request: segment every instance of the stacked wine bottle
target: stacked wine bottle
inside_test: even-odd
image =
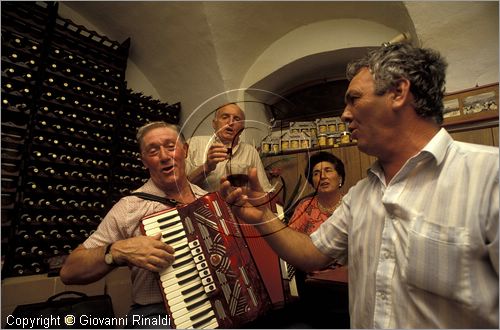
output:
[[[2,228],[2,277],[39,274],[49,271],[51,262],[67,255],[93,233],[112,205],[145,182],[149,176],[142,164],[135,140],[136,129],[148,121],[162,120],[173,123],[179,122],[180,103],[166,104],[126,88],[125,75],[130,39],[120,44],[59,16],[57,3],[28,2],[14,3],[2,3]]]

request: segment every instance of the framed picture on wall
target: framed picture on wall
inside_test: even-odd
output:
[[[444,125],[460,125],[480,121],[485,121],[498,119],[499,86],[496,82],[495,84],[480,86],[446,95],[443,102],[444,106]]]

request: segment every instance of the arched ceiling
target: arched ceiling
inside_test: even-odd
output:
[[[80,24],[90,23],[98,32],[118,41],[131,37],[129,58],[148,80],[152,88],[163,101],[182,103],[184,118],[204,101],[223,91],[243,87],[244,77],[259,58],[278,40],[294,30],[317,22],[339,19],[358,19],[372,22],[396,31],[407,32],[424,45],[438,49],[451,60],[448,91],[467,88],[476,83],[482,84],[498,81],[498,2],[460,1],[456,2],[440,1],[404,2],[396,1],[381,2],[307,1],[250,1],[234,2],[218,1],[198,2],[154,1],[150,2],[128,1],[60,1],[60,14]],[[327,54],[319,54],[315,57],[304,57],[275,70],[273,75],[259,80],[260,84],[267,83],[281,88],[297,86],[314,77],[319,70],[331,70],[342,66],[348,58],[356,55],[356,47],[337,52],[337,62],[323,63],[316,61]],[[146,90],[130,81],[130,87],[154,96],[151,90]],[[485,63],[491,64],[493,72],[483,73]],[[281,72],[287,75],[275,75]]]
[[[382,6],[376,2],[332,2],[325,1],[283,2],[252,1],[236,2],[188,2],[80,1],[61,2],[86,19],[102,33],[114,40],[122,41],[131,36],[131,45],[129,58],[144,74],[155,88],[162,99],[174,101],[177,95],[182,96],[188,94],[197,99],[205,99],[223,91],[240,87],[243,77],[259,55],[284,35],[301,26],[324,20],[339,18],[359,18],[380,23],[399,31],[408,31],[412,25],[405,7],[401,2],[387,2]],[[186,99],[179,100],[186,105]]]

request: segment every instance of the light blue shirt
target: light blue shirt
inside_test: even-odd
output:
[[[349,269],[349,296],[351,328],[499,328],[498,228],[499,214],[499,148],[471,144],[454,141],[445,130],[441,129],[431,141],[416,155],[407,161],[387,186],[383,173],[377,161],[370,169],[367,177],[356,184],[343,199],[343,205],[310,237],[319,250],[335,259],[347,256]]]

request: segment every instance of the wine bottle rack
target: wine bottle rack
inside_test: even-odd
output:
[[[57,3],[24,2],[18,3],[2,3],[2,259],[2,276],[17,276],[44,273],[49,270],[49,261],[68,254],[91,234],[114,203],[148,180],[148,173],[141,163],[135,136],[138,127],[150,121],[161,120],[177,124],[179,120],[180,104],[164,103],[126,88],[125,74],[130,40],[120,44],[57,15]]]

